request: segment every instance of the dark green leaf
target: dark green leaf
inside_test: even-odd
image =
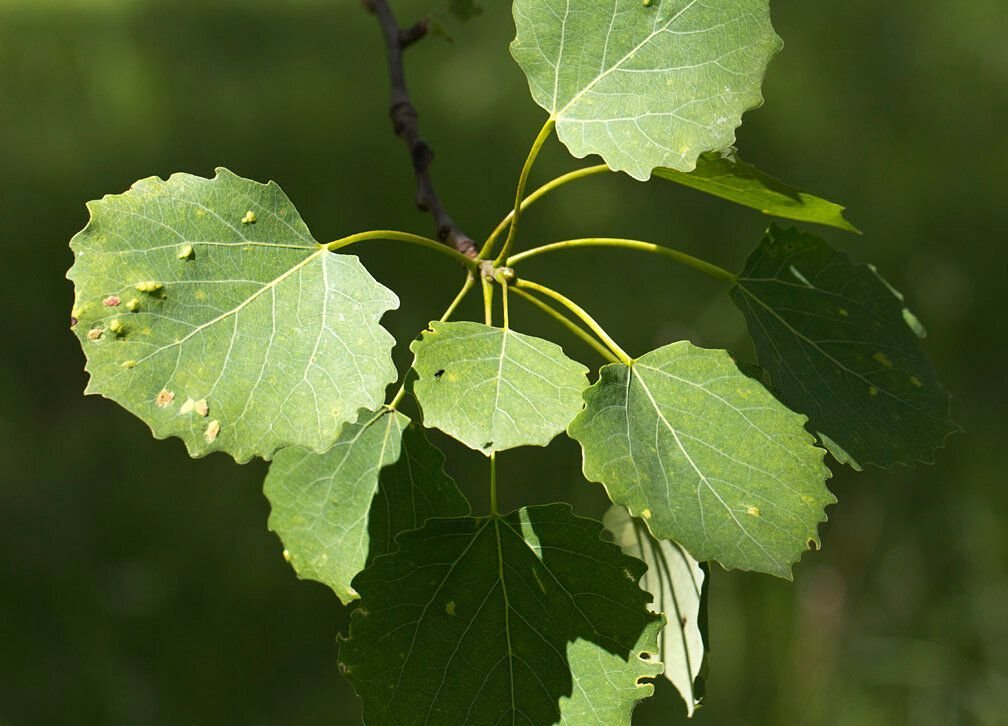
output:
[[[744,315],[762,367],[768,371],[775,392],[789,407],[808,414],[811,427],[836,458],[857,468],[869,463],[884,467],[932,460],[933,453],[958,426],[949,418],[949,397],[920,345],[921,325],[905,305],[902,297],[869,266],[852,264],[846,254],[834,250],[815,236],[773,225],[749,259],[731,296]]]
[[[666,168],[654,169],[654,176],[687,186],[759,211],[769,216],[820,224],[858,233],[858,229],[849,223],[843,216],[844,207],[791,187],[762,172],[755,167],[740,160],[732,148],[719,152],[709,152],[700,156],[695,170],[688,173]]]
[[[596,702],[606,709],[651,695],[651,686],[637,686],[637,680],[657,674],[655,664],[641,659],[642,637],[659,618],[646,610],[649,596],[636,585],[645,566],[601,538],[601,524],[574,516],[567,505],[524,508],[505,517],[430,520],[423,529],[399,535],[399,551],[377,560],[353,581],[363,603],[353,614],[349,639],[341,643],[341,668],[363,699],[365,721],[373,726],[389,724],[555,724],[561,717],[561,698],[564,711],[579,715]],[[610,655],[622,665],[613,671],[604,667]],[[570,723],[608,724],[621,722],[589,720]],[[646,652],[655,653],[657,642],[650,641]]]

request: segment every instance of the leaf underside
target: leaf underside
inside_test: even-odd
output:
[[[659,643],[659,657],[664,666],[663,676],[673,684],[684,700],[688,716],[692,716],[703,696],[695,685],[704,668],[707,651],[705,636],[701,628],[701,611],[707,611],[704,586],[705,574],[698,562],[678,544],[667,540],[659,542],[654,539],[640,520],[632,518],[626,509],[618,505],[612,505],[602,521],[626,554],[643,561],[649,566],[641,581],[642,587],[654,596],[650,608],[655,612],[664,614],[666,621]]]
[[[768,0],[720,0],[714,3],[691,0],[579,0],[515,0],[513,10],[517,33],[510,51],[527,76],[533,99],[552,115],[558,136],[576,158],[598,153],[611,168],[646,181],[655,167],[668,167],[686,172],[693,170],[699,154],[732,146],[744,112],[762,104],[761,84],[768,62],[782,46],[770,23]]]
[[[660,168],[654,170],[654,175],[759,211],[769,216],[824,225],[856,233],[861,233],[843,215],[844,207],[787,185],[740,160],[732,148],[717,152],[708,152],[700,156],[695,170],[687,174],[674,169]]]
[[[700,561],[715,560],[730,569],[756,570],[790,579],[791,566],[811,544],[818,545],[817,525],[825,519],[824,507],[835,501],[823,482],[831,475],[823,463],[823,452],[804,428],[805,417],[786,409],[762,385],[741,373],[725,351],[703,350],[683,341],[646,354],[629,367],[618,363],[602,368],[599,381],[585,392],[586,409],[570,424],[569,434],[583,446],[585,478],[604,484],[612,501],[628,508],[634,516],[642,517],[656,538],[678,541]]]
[[[440,725],[513,723],[539,726],[556,723],[563,714],[581,714],[597,703],[602,712],[615,713],[652,694],[652,685],[638,685],[639,679],[657,675],[661,667],[640,657],[643,643],[653,655],[660,619],[646,610],[649,597],[637,584],[645,566],[602,539],[600,523],[574,516],[567,504],[524,508],[505,517],[431,520],[420,530],[399,535],[399,551],[376,560],[353,581],[363,603],[353,614],[349,638],[341,643],[341,669],[363,699],[365,721],[373,725],[416,723]],[[572,723],[616,723],[615,721],[570,721]]]
[[[67,276],[76,284],[72,326],[85,352],[90,381],[86,392],[110,397],[146,422],[158,439],[177,435],[194,457],[224,450],[241,463],[257,455],[268,459],[277,449],[293,445],[324,452],[335,440],[340,428],[362,408],[377,408],[396,373],[389,354],[394,340],[378,323],[384,313],[399,306],[397,297],[370,276],[356,257],[331,254],[316,243],[291,203],[276,184],[257,184],[221,168],[212,180],[186,174],[140,180],[128,192],[90,203],[91,221],[70,243],[77,259]]]
[[[567,358],[560,347],[546,340],[473,322],[432,322],[429,329],[411,347],[415,355],[414,369],[418,376],[412,389],[423,410],[425,426],[441,430],[472,448],[486,454],[525,445],[544,446],[563,431],[582,407],[582,393],[588,384],[586,367]]]
[[[868,463],[884,467],[932,460],[933,453],[958,426],[949,418],[949,398],[921,346],[922,327],[905,305],[902,297],[869,266],[852,264],[846,254],[833,250],[823,240],[805,233],[772,225],[756,251],[751,255],[731,296],[745,317],[761,366],[767,370],[775,393],[790,407],[808,414],[811,427],[835,457],[858,468]]]
[[[375,412],[363,410],[355,423],[345,425],[336,444],[323,455],[292,447],[279,452],[272,463],[263,489],[272,506],[268,527],[282,538],[290,563],[301,578],[317,580],[331,587],[345,605],[358,597],[350,582],[369,560],[395,550],[395,535],[420,527],[430,517],[464,516],[470,512],[467,501],[443,469],[444,457],[403,414],[385,409]]]

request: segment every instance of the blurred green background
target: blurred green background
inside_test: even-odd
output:
[[[143,424],[107,400],[83,397],[83,357],[67,326],[71,303],[69,238],[86,223],[85,201],[127,188],[136,178],[184,170],[209,176],[220,163],[249,178],[279,181],[320,241],[376,226],[430,232],[430,220],[414,210],[407,158],[386,122],[387,83],[377,26],[352,0],[0,0],[0,310],[4,310],[0,383],[0,724],[355,724],[359,705],[337,672],[335,639],[348,614],[322,585],[297,581],[265,525],[269,509],[260,489],[265,465],[238,467],[222,454],[192,462],[178,441],[154,442]],[[858,474],[840,470],[830,485],[840,499],[823,531],[823,551],[805,555],[793,583],[715,570],[711,598],[711,677],[699,724],[1008,724],[1008,510],[1004,490],[1006,348],[1003,341],[1008,234],[1004,169],[1008,156],[1008,9],[1002,0],[950,5],[932,0],[773,1],[775,24],[787,47],[770,67],[764,108],[748,115],[738,140],[742,155],[772,174],[848,205],[864,237],[825,233],[857,259],[876,263],[930,328],[927,347],[954,398],[953,413],[965,427],[930,467]],[[409,72],[426,135],[440,154],[434,169],[444,198],[463,228],[479,238],[508,210],[519,165],[543,119],[506,47],[513,33],[508,3],[486,0],[484,16],[465,26],[446,21],[456,41],[427,40],[409,52]],[[627,253],[595,251],[535,261],[536,274],[583,302],[635,354],[678,338],[748,353],[743,323],[718,285],[684,268]],[[737,270],[766,225],[762,217],[672,185],[594,178],[557,194],[528,215],[524,243],[590,234],[627,235],[675,245]],[[405,363],[407,342],[453,297],[461,272],[423,250],[381,243],[360,252],[374,275],[400,294],[404,308],[387,319]],[[505,505],[566,498],[583,514],[599,516],[606,506],[600,488],[581,480],[577,447],[561,439],[545,450],[524,449],[501,457]],[[453,472],[479,512],[485,510],[485,459],[439,437]],[[592,353],[517,300],[512,323],[528,333],[553,335],[593,367]],[[657,697],[638,710],[635,725],[683,721],[676,694],[661,680]],[[540,181],[576,165],[554,141],[536,171]],[[438,0],[401,0],[394,4],[404,22],[436,8]]]

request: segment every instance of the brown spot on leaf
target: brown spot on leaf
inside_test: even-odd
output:
[[[221,428],[220,422],[216,420],[212,420],[208,424],[204,433],[204,437],[207,443],[213,443],[219,435]]]
[[[99,328],[93,328],[88,331],[87,335],[88,341],[97,341],[101,339],[103,335],[103,329]]]
[[[121,301],[119,297],[115,295],[111,295],[102,300],[104,307],[116,307],[120,305]]]
[[[173,392],[163,388],[157,395],[155,399],[156,406],[164,408],[171,405],[174,400],[175,396]]]

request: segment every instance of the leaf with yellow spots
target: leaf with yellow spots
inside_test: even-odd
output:
[[[583,446],[585,478],[604,485],[612,501],[640,516],[656,538],[677,541],[700,561],[714,560],[729,568],[760,571],[790,579],[792,565],[810,545],[818,542],[817,525],[825,519],[824,507],[836,501],[824,484],[831,474],[823,463],[824,453],[803,426],[806,418],[783,407],[760,383],[741,373],[727,352],[702,349],[683,341],[649,352],[629,365],[612,364],[601,369],[600,380],[585,392],[586,409],[570,424],[569,434]]]
[[[857,265],[813,235],[773,225],[750,257],[731,296],[744,315],[762,367],[767,371],[773,392],[788,406],[809,416],[810,425],[837,460],[859,468],[867,463],[882,467],[932,461],[933,453],[958,426],[949,418],[949,397],[922,348],[923,327],[906,306],[903,297],[869,265]]]
[[[67,276],[75,283],[75,332],[82,344],[91,378],[86,392],[111,398],[145,421],[157,438],[180,437],[193,457],[224,450],[240,462],[292,445],[325,452],[360,408],[377,408],[395,374],[390,355],[393,339],[378,323],[384,313],[398,306],[397,297],[374,280],[355,257],[330,253],[318,245],[278,185],[255,183],[221,168],[212,180],[185,174],[139,180],[128,192],[89,203],[91,220],[71,242],[76,261]],[[213,421],[205,421],[204,407],[213,411]]]

